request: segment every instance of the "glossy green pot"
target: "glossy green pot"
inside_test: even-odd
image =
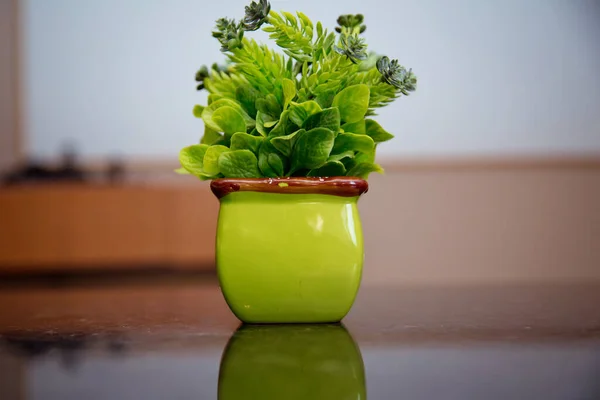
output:
[[[364,364],[358,347],[346,329],[340,325],[279,325],[243,326],[231,338],[222,357],[219,374],[218,393],[218,400],[246,400],[250,399],[271,400],[333,400],[366,399]]]
[[[220,200],[216,248],[217,271],[224,296],[233,313],[242,321],[252,323],[309,323],[338,322],[347,314],[353,303],[360,284],[364,256],[362,231],[357,204],[358,197],[367,190],[366,180],[343,178],[223,179],[212,181],[211,188]]]

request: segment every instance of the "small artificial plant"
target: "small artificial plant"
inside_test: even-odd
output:
[[[213,65],[210,69],[204,66],[196,73],[197,89],[209,92],[207,106],[195,105],[193,114],[204,121],[205,131],[200,143],[183,148],[179,157],[182,167],[177,172],[194,175],[203,180],[220,178],[301,177],[351,176],[365,178],[372,172],[383,172],[375,162],[376,145],[394,137],[368,116],[375,115],[376,109],[387,105],[400,96],[415,90],[417,77],[395,60],[369,53],[362,34],[366,29],[362,15],[341,15],[334,33],[324,29],[320,21],[315,25],[304,13],[273,12],[267,0],[261,0],[246,6],[244,18],[239,22],[226,18],[218,19],[213,35],[221,45],[221,51],[227,55],[227,66]],[[244,36],[246,32],[255,31],[261,27],[285,54],[272,50],[268,47]]]

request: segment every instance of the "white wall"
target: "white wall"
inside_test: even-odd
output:
[[[272,1],[274,9],[298,10],[333,27],[339,13],[364,12],[368,27],[367,38],[373,49],[399,59],[420,77],[418,92],[382,111],[380,122],[398,137],[382,148],[380,154],[403,156],[538,153],[600,153],[600,4],[593,0],[514,0],[496,1],[392,0]],[[65,139],[75,138],[77,146],[85,155],[100,156],[115,154],[174,157],[181,146],[197,141],[203,124],[191,116],[191,107],[205,98],[194,90],[194,73],[199,65],[222,59],[216,41],[209,36],[214,20],[221,16],[241,17],[246,0],[210,2],[203,0],[114,0],[92,1],[64,0],[24,0],[23,22],[26,69],[25,129],[29,136],[30,152],[39,157],[55,156]]]

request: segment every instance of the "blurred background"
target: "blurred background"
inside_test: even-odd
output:
[[[387,174],[370,176],[370,190],[360,201],[366,246],[366,262],[358,301],[346,322],[361,347],[371,399],[409,398],[594,398],[598,390],[598,343],[555,346],[548,340],[598,334],[598,286],[560,286],[600,281],[600,3],[596,0],[417,0],[271,0],[274,10],[301,11],[332,29],[339,14],[364,13],[370,49],[397,59],[419,76],[418,91],[382,110],[377,120],[397,138],[380,146],[378,157]],[[218,370],[223,348],[238,322],[228,311],[214,279],[214,242],[218,205],[207,183],[174,174],[179,148],[199,141],[204,124],[192,116],[192,105],[206,103],[206,93],[196,91],[194,77],[198,67],[225,59],[210,34],[217,17],[240,17],[248,0],[0,0],[0,395],[3,399],[104,398],[216,398]],[[266,35],[257,31],[254,36],[266,41]]]
[[[366,36],[372,50],[397,58],[419,77],[418,91],[382,110],[377,120],[397,137],[377,154],[387,174],[370,178],[371,191],[360,201],[366,240],[365,283],[403,282],[432,284],[583,280],[600,279],[600,4],[596,0],[416,1],[272,1],[273,9],[301,10],[332,29],[339,14],[361,12],[366,16]],[[214,271],[213,249],[218,203],[205,183],[172,174],[180,147],[197,142],[203,130],[202,122],[192,116],[192,105],[205,102],[207,94],[195,92],[194,74],[200,66],[224,59],[210,33],[216,19],[222,16],[241,17],[246,0],[225,0],[218,4],[196,0],[148,1],[0,0],[0,273],[25,274],[151,270]],[[260,31],[255,36],[268,40]]]

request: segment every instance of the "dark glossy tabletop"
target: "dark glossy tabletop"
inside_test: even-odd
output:
[[[230,313],[214,280],[188,275],[182,278],[66,283],[54,286],[31,284],[4,285],[0,290],[0,399],[385,399],[600,399],[600,286],[591,284],[425,287],[410,286],[362,287],[356,303],[342,325],[311,326],[242,326]]]

